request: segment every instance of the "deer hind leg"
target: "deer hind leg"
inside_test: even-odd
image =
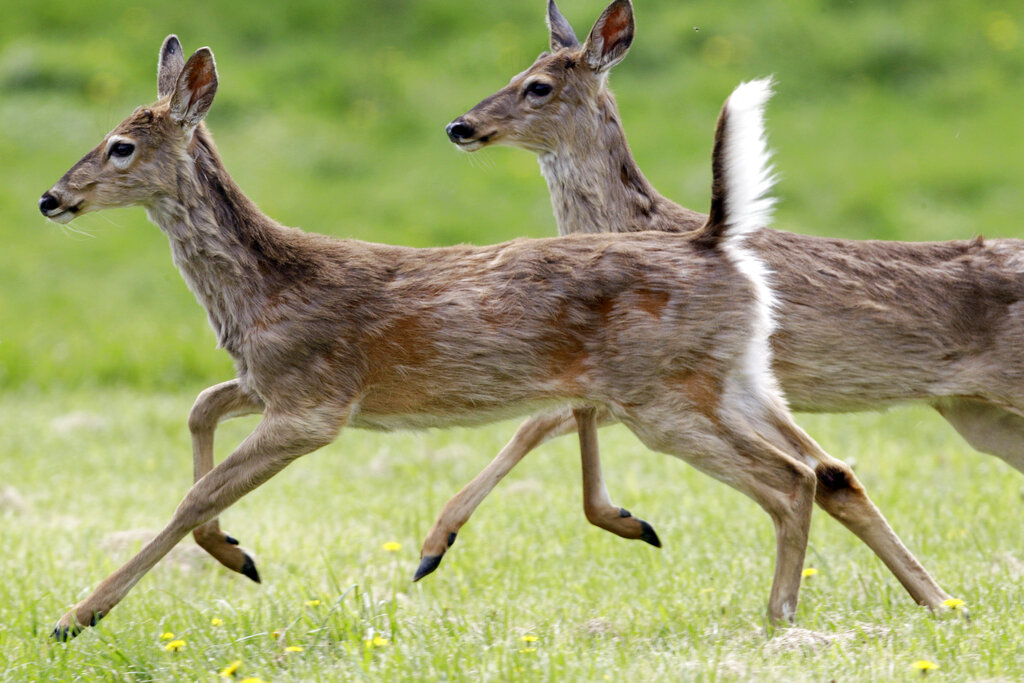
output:
[[[614,504],[611,500],[603,478],[597,434],[598,424],[597,408],[584,407],[573,410],[579,434],[583,485],[583,504],[586,517],[591,524],[627,539],[638,539],[660,548],[662,544],[652,526],[642,519],[632,516],[630,512]]]
[[[522,423],[510,441],[499,453],[475,478],[448,501],[426,538],[421,548],[421,561],[413,580],[417,581],[434,571],[439,565],[445,553],[454,543],[458,532],[481,502],[526,454],[548,439],[569,432],[575,427],[571,410],[567,407],[558,411],[533,416]]]
[[[679,406],[688,405],[685,397],[667,396],[672,402],[638,411],[631,409],[622,416],[623,421],[649,448],[679,457],[702,471],[742,492],[759,504],[773,520],[776,536],[776,560],[768,607],[768,618],[774,623],[794,620],[814,501],[815,477],[811,468],[774,446],[755,432],[743,421],[727,421],[727,417],[719,412],[700,414],[695,410],[680,412]]]
[[[83,600],[61,618],[51,635],[62,641],[74,636],[86,626],[94,625],[114,607],[147,572],[192,530],[216,517],[220,512],[269,479],[295,459],[333,441],[338,428],[330,426],[334,421],[302,419],[291,416],[267,416],[234,452],[192,486],[163,530],[126,563],[106,578]]]
[[[940,413],[973,448],[981,452],[997,456],[1018,470],[1024,473],[1024,418],[1003,408],[980,399],[960,398],[945,398],[932,403],[933,407]]]
[[[911,552],[906,547],[868,496],[864,488],[847,464],[830,456],[785,413],[780,412],[774,416],[779,433],[802,457],[816,463],[814,471],[817,479],[816,501],[827,512],[845,526],[873,550],[917,602],[932,609],[942,608],[944,602],[950,599]]]
[[[194,465],[194,482],[198,481],[214,468],[214,434],[219,421],[234,417],[261,412],[264,408],[262,401],[243,390],[237,379],[209,387],[199,395],[189,415],[188,423],[192,438]],[[260,579],[252,556],[239,547],[237,540],[220,529],[218,518],[214,518],[193,530],[193,535],[197,543],[224,566],[249,578],[258,583]]]

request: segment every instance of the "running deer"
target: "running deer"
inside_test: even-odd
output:
[[[753,232],[746,243],[767,266],[777,302],[775,331],[771,338],[773,370],[792,409],[807,412],[847,412],[878,409],[904,402],[923,402],[933,407],[976,449],[999,457],[1024,472],[1024,247],[1024,242],[1009,239],[927,243],[838,240],[765,229]],[[553,0],[548,1],[549,50],[507,85],[446,126],[449,138],[462,150],[473,151],[495,144],[519,147],[536,153],[549,188],[559,234],[656,230],[683,234],[680,238],[702,245],[707,216],[680,206],[658,193],[639,169],[627,144],[614,97],[607,87],[608,70],[625,57],[635,33],[630,0],[615,0],[603,11],[582,47]],[[496,458],[446,505],[424,543],[423,554],[435,568],[457,532],[494,486],[532,449],[549,438],[574,430],[571,409],[563,408],[528,419]],[[590,521],[619,535],[658,543],[650,526],[612,505],[602,480],[596,436],[581,434],[585,510]],[[602,410],[596,419],[603,424],[614,421],[613,414]]]
[[[770,89],[765,81],[740,86],[725,105],[716,133],[712,203],[702,242],[666,233],[578,235],[489,246],[418,249],[334,239],[282,226],[260,212],[228,176],[204,122],[219,84],[211,49],[202,47],[185,62],[178,38],[169,35],[160,50],[157,103],[138,108],[68,171],[39,201],[44,216],[61,223],[103,208],[141,205],[169,240],[175,263],[207,313],[220,343],[236,361],[237,378],[202,392],[190,417],[197,479],[161,532],[61,618],[53,635],[64,640],[106,615],[153,566],[190,531],[206,527],[219,543],[210,550],[226,565],[244,572],[245,555],[213,524],[223,510],[299,457],[334,441],[343,425],[382,430],[480,424],[557,405],[571,405],[584,422],[599,409],[622,421],[649,447],[678,457],[756,500],[771,517],[777,536],[776,561],[767,614],[774,621],[794,618],[812,508],[815,500],[875,550],[917,602],[937,609],[948,597],[891,530],[847,465],[823,452],[792,420],[769,369],[772,296],[760,261],[743,245],[744,234],[769,220],[771,182],[760,114]],[[212,436],[218,420],[244,413],[262,413],[262,419],[231,455],[213,467]]]

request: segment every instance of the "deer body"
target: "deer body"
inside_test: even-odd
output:
[[[277,396],[298,377],[298,393],[307,393],[310,373],[324,377],[320,392],[355,397],[347,420],[352,426],[384,430],[481,424],[521,414],[530,408],[560,403],[570,396],[604,402],[623,384],[601,377],[606,371],[648,376],[667,352],[679,365],[672,372],[695,373],[707,361],[706,340],[750,338],[750,312],[737,302],[752,299],[743,280],[716,251],[687,248],[681,255],[677,236],[646,232],[627,241],[608,235],[566,240],[523,240],[499,246],[416,249],[329,238],[281,226],[259,212],[226,175],[207,130],[195,131],[196,182],[182,197],[158,199],[148,213],[169,238],[175,263],[207,312],[220,344],[236,360],[239,389],[259,397]],[[677,326],[695,331],[680,338]]]
[[[767,266],[779,308],[772,338],[773,368],[792,409],[803,412],[843,412],[879,409],[911,401],[943,402],[962,397],[985,400],[1024,415],[1024,347],[1017,342],[1024,333],[1024,241],[1013,239],[955,241],[936,243],[843,240],[764,229],[750,234],[747,244]],[[708,216],[679,206],[658,193],[641,172],[629,150],[612,93],[604,87],[594,95],[599,104],[587,113],[559,111],[558,116],[570,130],[560,131],[539,158],[560,234],[656,230],[697,237]]]
[[[842,412],[879,409],[910,401],[923,401],[935,408],[971,445],[1024,471],[1024,317],[1024,242],[1012,239],[941,243],[859,242],[802,235],[764,228],[751,234],[746,244],[768,270],[777,305],[775,330],[771,338],[773,370],[792,409],[807,412]],[[681,238],[702,242],[705,217],[660,195],[640,171],[628,146],[613,95],[607,88],[607,70],[624,57],[633,39],[633,14],[629,0],[614,0],[603,13],[582,46],[553,1],[548,1],[551,52],[542,54],[531,67],[446,127],[450,139],[463,150],[473,151],[496,143],[535,151],[549,189],[559,234],[656,230],[681,234]],[[528,420],[491,464],[447,504],[423,544],[424,556],[442,556],[455,534],[489,492],[534,446],[573,429],[572,410],[566,408]],[[583,489],[588,520],[618,535],[660,544],[649,525],[612,505],[605,492],[602,503],[587,500],[588,492],[604,488],[588,485]],[[580,425],[584,479],[601,478],[595,440]],[[598,412],[593,427],[614,421],[608,412]]]
[[[222,563],[258,581],[253,561],[217,524],[217,514],[299,457],[333,441],[345,424],[380,429],[476,424],[553,405],[572,404],[580,424],[593,426],[598,408],[621,420],[649,447],[675,455],[757,500],[774,522],[778,546],[768,614],[774,620],[793,619],[814,500],[852,529],[879,555],[918,602],[935,608],[948,598],[889,528],[848,467],[825,453],[792,422],[769,371],[770,293],[758,264],[742,244],[743,234],[768,219],[770,182],[760,120],[768,84],[746,84],[731,97],[716,134],[715,183],[705,242],[690,241],[668,233],[584,235],[490,246],[413,249],[332,239],[285,228],[262,214],[231,181],[202,122],[218,85],[212,51],[202,47],[185,63],[177,37],[169,36],[160,50],[157,104],[136,110],[41,198],[40,211],[63,223],[82,213],[114,206],[142,205],[170,239],[175,262],[206,311],[221,343],[237,362],[238,378],[204,390],[190,414],[196,481],[162,532],[62,618],[53,634],[64,639],[108,613],[153,565],[189,532]],[[252,412],[264,413],[254,431],[221,464],[213,465],[212,436],[219,419]],[[737,150],[755,149],[754,165],[736,165]],[[588,483],[595,499],[602,491],[593,477]]]

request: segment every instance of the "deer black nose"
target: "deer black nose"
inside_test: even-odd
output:
[[[51,212],[59,207],[60,201],[48,192],[43,194],[39,202],[39,209],[43,215],[47,215]]]
[[[470,138],[474,135],[474,128],[463,121],[456,119],[445,128],[448,136],[452,142],[458,142]]]

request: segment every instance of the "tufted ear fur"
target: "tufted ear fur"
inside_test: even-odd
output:
[[[186,129],[192,129],[204,119],[211,106],[217,89],[218,81],[214,55],[207,46],[196,51],[184,66],[176,81],[171,97],[170,110],[171,120]]]
[[[158,64],[158,98],[164,98],[172,93],[178,77],[185,64],[182,47],[176,35],[172,34],[165,38],[160,50]]]
[[[560,12],[554,0],[548,0],[547,22],[550,32],[550,47],[553,52],[563,48],[570,48],[579,46],[579,42],[570,24]]]
[[[606,71],[618,63],[626,56],[634,35],[634,22],[632,5],[629,0],[615,0],[606,8],[593,27],[584,47],[584,59],[591,68],[600,72]]]

